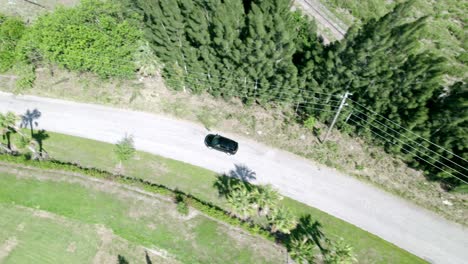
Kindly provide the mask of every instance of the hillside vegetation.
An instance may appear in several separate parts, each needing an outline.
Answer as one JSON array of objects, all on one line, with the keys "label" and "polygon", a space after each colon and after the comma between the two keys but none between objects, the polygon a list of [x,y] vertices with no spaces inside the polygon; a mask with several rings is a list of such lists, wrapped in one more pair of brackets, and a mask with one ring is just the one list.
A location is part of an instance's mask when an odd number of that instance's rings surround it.
[{"label": "hillside vegetation", "polygon": [[[290,0],[268,1],[252,1],[187,0],[150,2],[141,0],[104,1],[86,0],[73,9],[60,8],[51,14],[39,17],[32,25],[21,31],[20,39],[10,41],[7,47],[15,47],[14,61],[2,70],[19,73],[18,87],[31,86],[34,80],[34,68],[46,64],[57,64],[69,70],[91,71],[105,78],[114,76],[128,78],[138,71],[144,75],[156,75],[161,72],[167,85],[175,89],[196,93],[207,92],[216,97],[239,98],[246,104],[259,104],[263,106],[281,105],[294,108],[299,115],[298,122],[311,118],[328,123],[336,110],[340,97],[346,90],[352,93],[350,105],[338,120],[337,127],[343,132],[362,137],[374,144],[383,145],[388,152],[398,155],[410,165],[424,170],[431,179],[443,180],[446,187],[451,188],[467,180],[468,155],[466,143],[468,135],[464,132],[467,128],[466,83],[462,78],[447,87],[446,78],[454,69],[451,56],[424,47],[428,27],[432,18],[413,14],[421,3],[412,1],[397,5],[383,17],[367,20],[359,27],[353,27],[342,41],[325,46],[316,35],[314,23],[297,12],[290,12]],[[10,32],[11,23],[1,23],[2,32]]]},{"label": "hillside vegetation", "polygon": [[[447,58],[453,67],[449,73],[451,78],[447,81],[451,84],[454,80],[459,80],[466,79],[468,71],[467,64],[468,59],[466,53],[467,45],[464,26],[467,22],[468,5],[466,1],[450,0],[418,0],[411,10],[412,17],[416,18],[424,16],[430,16],[427,25],[423,30],[425,36],[420,40],[423,47],[439,55]],[[352,1],[330,0],[320,0],[333,12],[349,25],[360,26],[372,19],[377,19],[389,12],[399,3],[406,2],[402,0],[389,1],[385,0],[358,0]]]}]

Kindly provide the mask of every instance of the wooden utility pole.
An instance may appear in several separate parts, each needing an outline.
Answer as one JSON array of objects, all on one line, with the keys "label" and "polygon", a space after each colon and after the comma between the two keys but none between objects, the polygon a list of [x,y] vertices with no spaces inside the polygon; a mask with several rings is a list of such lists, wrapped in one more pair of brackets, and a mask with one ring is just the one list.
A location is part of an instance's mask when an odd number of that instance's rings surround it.
[{"label": "wooden utility pole", "polygon": [[332,122],[332,123],[327,131],[327,132],[322,142],[325,142],[327,139],[332,129],[335,124],[342,109],[345,105],[346,100],[349,95],[352,95],[347,90],[344,95],[343,94],[342,99],[339,106],[337,111]]}]

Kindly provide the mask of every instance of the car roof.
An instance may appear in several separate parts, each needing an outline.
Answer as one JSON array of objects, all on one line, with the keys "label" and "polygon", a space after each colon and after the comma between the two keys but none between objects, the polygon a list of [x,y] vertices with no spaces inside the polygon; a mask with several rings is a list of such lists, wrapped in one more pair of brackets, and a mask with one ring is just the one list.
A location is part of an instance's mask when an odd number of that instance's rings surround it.
[{"label": "car roof", "polygon": [[238,143],[228,138],[218,135],[216,136],[218,136],[218,140],[220,141],[217,141],[223,145],[227,146],[234,149],[237,148],[238,144]]}]

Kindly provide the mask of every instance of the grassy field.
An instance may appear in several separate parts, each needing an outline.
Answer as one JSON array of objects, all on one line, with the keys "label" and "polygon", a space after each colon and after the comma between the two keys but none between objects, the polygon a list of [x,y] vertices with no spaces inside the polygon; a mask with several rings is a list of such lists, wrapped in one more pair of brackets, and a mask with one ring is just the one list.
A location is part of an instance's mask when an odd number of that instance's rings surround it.
[{"label": "grassy field", "polygon": [[[0,243],[6,243],[4,238],[15,238],[17,246],[10,251],[7,258],[13,263],[31,263],[26,260],[36,258],[47,263],[88,263],[97,255],[96,251],[105,244],[114,248],[111,257],[117,260],[117,255],[135,259],[136,255],[129,254],[131,247],[119,253],[112,239],[113,233],[132,244],[146,247],[168,255],[170,259],[175,259],[184,263],[281,263],[285,252],[271,242],[259,237],[255,237],[217,222],[195,211],[187,216],[182,216],[176,211],[174,203],[170,200],[151,198],[125,189],[111,182],[97,182],[87,178],[81,179],[68,175],[20,169],[13,174],[0,172],[0,208],[12,208],[1,213],[0,222],[7,222],[12,218],[18,218],[16,222],[9,223],[0,233]],[[39,213],[34,215],[46,215],[50,213],[60,216],[59,221],[74,227],[65,233],[60,225],[54,226],[38,221],[32,226],[34,219],[30,214],[20,218],[16,217],[17,206],[42,210],[49,213]],[[17,236],[18,221],[24,221],[25,230],[36,230],[27,236]],[[75,254],[66,255],[66,248],[74,242]],[[56,241],[50,245],[50,250],[44,250],[48,245],[47,240],[52,240],[57,237]],[[106,237],[104,243],[96,236],[96,232]],[[95,263],[111,263],[109,260]],[[145,259],[142,255],[140,263]]]},{"label": "grassy field", "polygon": [[[99,262],[104,263],[116,263],[119,256],[132,263],[144,263],[145,255],[144,248],[121,238],[102,226],[86,224],[72,219],[63,217],[41,210],[5,203],[0,203],[0,209],[1,213],[0,219],[0,263],[93,263]],[[151,259],[156,263],[177,263],[174,261],[151,254]]]},{"label": "grassy field", "polygon": [[[125,164],[125,175],[141,178],[189,193],[204,200],[209,201],[227,209],[224,198],[219,197],[217,190],[212,186],[217,177],[214,172],[185,163],[142,152],[138,152],[136,157]],[[286,198],[282,201],[298,215],[311,214],[313,219],[319,220],[323,224],[324,232],[331,238],[342,237],[354,247],[360,263],[425,263],[421,259],[365,231],[314,208]],[[94,167],[112,171],[117,163],[113,153],[113,145],[86,139],[53,133],[49,133],[50,137],[45,143],[45,148],[52,157],[65,161],[77,162],[84,166]]]}]

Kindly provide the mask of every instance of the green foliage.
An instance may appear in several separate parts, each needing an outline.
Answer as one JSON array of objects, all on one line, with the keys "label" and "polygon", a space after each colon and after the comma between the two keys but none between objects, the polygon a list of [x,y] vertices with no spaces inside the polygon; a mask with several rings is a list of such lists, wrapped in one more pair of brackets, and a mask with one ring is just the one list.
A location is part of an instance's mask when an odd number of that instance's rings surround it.
[{"label": "green foliage", "polygon": [[134,142],[133,137],[132,135],[125,135],[121,140],[116,143],[114,151],[120,163],[128,160],[132,158],[135,154],[136,150],[134,146]]},{"label": "green foliage", "polygon": [[134,54],[135,58],[134,58],[136,66],[137,67],[140,74],[144,76],[153,76],[157,74],[160,70],[160,64],[158,61],[154,52],[149,45],[150,44],[146,41],[147,42],[140,41],[139,47],[137,52]]},{"label": "green foliage", "polygon": [[312,243],[310,241],[307,237],[304,236],[300,238],[293,238],[290,244],[290,248],[289,252],[290,256],[294,259],[296,263],[301,264],[310,264],[315,263],[315,257],[317,253],[317,247]]},{"label": "green foliage", "polygon": [[4,72],[8,70],[15,64],[16,58],[16,54],[15,50],[18,42],[24,34],[26,28],[24,23],[19,18],[13,17],[8,17],[0,14],[0,72]]},{"label": "green foliage", "polygon": [[[466,54],[466,44],[465,35],[463,28],[466,21],[465,15],[467,7],[465,1],[447,0],[430,1],[422,0],[417,0],[409,10],[411,16],[406,19],[409,20],[416,19],[423,16],[429,16],[432,18],[428,20],[428,26],[423,29],[423,41],[421,41],[421,48],[429,51],[443,57],[447,58],[452,68],[448,74],[458,79],[466,78],[467,67]],[[383,16],[389,12],[398,4],[407,1],[403,0],[386,1],[388,0],[354,0],[350,1],[334,0],[324,0],[325,4],[341,18],[348,21],[351,16],[353,24],[359,26],[367,22],[372,19],[377,19]]]},{"label": "green foliage", "polygon": [[245,185],[239,184],[234,187],[229,193],[227,197],[227,201],[230,206],[232,210],[233,214],[237,215],[241,219],[246,219],[252,215],[254,211],[252,200],[252,196],[251,192],[247,189]]},{"label": "green foliage", "polygon": [[19,128],[15,125],[19,120],[19,118],[15,113],[11,112],[7,112],[6,114],[0,113],[0,134],[7,142],[6,149],[1,142],[0,145],[0,152],[1,152],[5,151],[9,153],[13,152],[13,147],[11,137],[11,135],[19,132]]},{"label": "green foliage", "polygon": [[18,77],[15,84],[15,92],[20,92],[24,90],[32,87],[36,78],[35,73],[35,69],[34,65],[26,62],[17,62],[13,67],[12,72],[16,74]]},{"label": "green foliage", "polygon": [[[294,25],[288,0],[272,1],[249,1],[249,3],[238,0],[230,1],[212,1],[184,0],[153,2],[135,0],[128,3],[145,18],[145,34],[156,54],[165,64],[163,75],[168,85],[177,90],[189,90],[195,93],[207,91],[213,95],[228,98],[234,96],[241,97],[246,103],[256,100],[262,104],[280,96],[289,100],[296,96],[297,71],[292,59],[296,49],[297,30],[290,30]],[[308,38],[303,33],[300,38]],[[287,86],[291,89],[282,89]]]},{"label": "green foliage", "polygon": [[304,127],[310,130],[310,131],[314,131],[313,130],[315,126],[316,120],[313,116],[309,116],[304,122]]},{"label": "green foliage", "polygon": [[73,8],[58,7],[53,13],[42,16],[35,22],[21,46],[20,54],[31,61],[36,61],[38,56],[71,70],[90,71],[104,77],[116,76],[127,77],[132,75],[137,68],[133,62],[134,55],[138,48],[138,44],[142,35],[135,22],[136,16],[124,13],[121,5],[114,1],[85,0]]},{"label": "green foliage", "polygon": [[341,238],[337,241],[333,242],[329,241],[328,244],[327,252],[324,256],[324,263],[329,264],[349,264],[356,263],[357,261],[354,256],[353,249],[350,245],[346,244],[344,240]]},{"label": "green foliage", "polygon": [[252,190],[252,194],[251,198],[253,202],[257,208],[259,215],[267,215],[270,213],[270,209],[277,207],[279,203],[283,198],[278,191],[274,189],[271,185],[264,185],[262,186],[258,186]]},{"label": "green foliage", "polygon": [[272,210],[271,214],[267,215],[268,221],[270,222],[271,226],[272,232],[276,232],[278,231],[285,234],[289,234],[291,231],[297,224],[297,220],[296,220],[294,215],[287,209],[283,207],[277,207]]},{"label": "green foliage", "polygon": [[180,214],[184,215],[188,215],[189,213],[189,208],[186,199],[186,197],[179,193],[178,194],[176,189],[175,201],[177,205],[177,210]]}]

